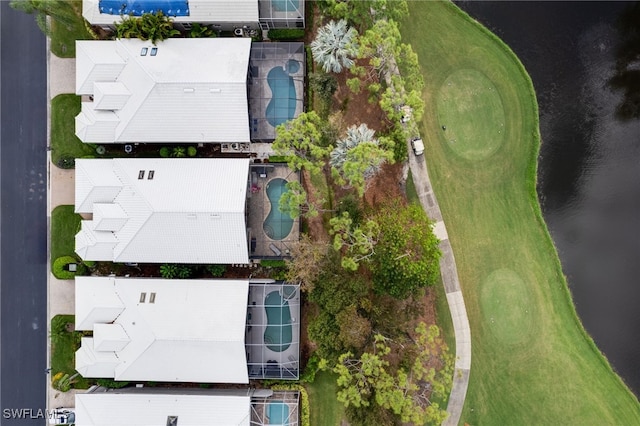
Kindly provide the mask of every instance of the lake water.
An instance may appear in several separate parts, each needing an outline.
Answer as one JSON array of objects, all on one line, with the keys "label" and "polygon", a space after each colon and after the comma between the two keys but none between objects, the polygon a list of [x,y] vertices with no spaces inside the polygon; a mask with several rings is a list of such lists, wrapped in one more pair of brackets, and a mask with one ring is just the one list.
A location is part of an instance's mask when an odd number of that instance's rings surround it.
[{"label": "lake water", "polygon": [[[539,161],[538,192],[544,216],[558,251],[578,312],[584,325],[616,370],[638,396],[640,390],[640,119],[620,119],[616,111],[625,98],[624,91],[614,90],[609,82],[614,75],[617,56],[621,50],[620,19],[633,13],[633,3],[611,2],[466,2],[455,3],[503,39],[517,54],[531,76],[538,96],[542,142]],[[640,71],[640,60],[631,67]],[[640,9],[636,3],[636,15]]]}]

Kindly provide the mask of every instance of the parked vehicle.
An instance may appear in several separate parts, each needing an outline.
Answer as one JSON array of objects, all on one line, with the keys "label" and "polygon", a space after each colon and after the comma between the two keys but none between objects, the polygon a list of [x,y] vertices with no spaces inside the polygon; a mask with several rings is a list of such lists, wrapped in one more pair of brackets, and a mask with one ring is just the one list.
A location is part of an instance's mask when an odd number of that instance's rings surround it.
[{"label": "parked vehicle", "polygon": [[418,156],[423,154],[424,150],[424,146],[423,142],[421,138],[415,138],[411,140],[411,145],[416,156],[417,155]]}]

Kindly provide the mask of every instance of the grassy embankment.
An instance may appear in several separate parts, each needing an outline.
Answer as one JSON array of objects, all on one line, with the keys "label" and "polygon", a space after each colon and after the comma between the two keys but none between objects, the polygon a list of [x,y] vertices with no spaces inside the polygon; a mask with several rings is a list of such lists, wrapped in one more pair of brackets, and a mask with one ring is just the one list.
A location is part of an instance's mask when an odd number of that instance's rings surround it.
[{"label": "grassy embankment", "polygon": [[419,56],[426,84],[424,95],[426,106],[422,129],[431,176],[454,250],[472,331],[473,353],[470,385],[461,422],[477,424],[640,424],[640,407],[636,398],[612,370],[578,320],[556,251],[542,217],[535,190],[537,158],[540,141],[537,104],[532,84],[522,65],[508,47],[450,3],[436,2],[409,2],[410,16],[402,26],[404,41],[411,43]]}]

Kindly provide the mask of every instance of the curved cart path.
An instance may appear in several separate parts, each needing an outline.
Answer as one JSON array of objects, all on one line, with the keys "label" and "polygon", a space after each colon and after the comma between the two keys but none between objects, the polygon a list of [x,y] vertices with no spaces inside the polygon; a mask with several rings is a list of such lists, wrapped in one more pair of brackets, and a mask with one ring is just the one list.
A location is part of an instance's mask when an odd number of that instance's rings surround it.
[{"label": "curved cart path", "polygon": [[409,142],[409,165],[420,202],[430,219],[435,222],[434,233],[440,240],[440,248],[442,252],[440,263],[440,270],[452,318],[455,336],[456,348],[456,356],[453,383],[447,407],[448,417],[442,425],[457,425],[460,419],[466,396],[468,386],[471,363],[471,337],[469,323],[457,272],[454,255],[440,209],[431,185],[424,156],[414,156]]}]

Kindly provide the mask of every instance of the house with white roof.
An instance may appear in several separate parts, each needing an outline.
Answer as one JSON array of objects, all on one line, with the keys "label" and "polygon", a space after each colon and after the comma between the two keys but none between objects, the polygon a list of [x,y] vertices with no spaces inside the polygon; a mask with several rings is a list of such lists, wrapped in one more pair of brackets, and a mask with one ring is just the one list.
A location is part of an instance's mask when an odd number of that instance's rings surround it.
[{"label": "house with white roof", "polygon": [[139,426],[157,425],[178,426],[246,426],[253,425],[258,426],[270,424],[297,426],[299,422],[299,391],[274,391],[267,389],[231,389],[141,388],[107,389],[94,386],[85,393],[76,393],[75,398],[75,425],[80,426],[112,426],[116,425]]},{"label": "house with white roof", "polygon": [[76,369],[83,377],[133,381],[219,383],[248,383],[250,378],[298,379],[299,353],[299,287],[271,281],[253,282],[246,280],[174,280],[150,278],[80,277],[76,278],[75,303],[75,330],[92,332],[91,337],[83,337],[75,357]]},{"label": "house with white roof", "polygon": [[145,13],[152,13],[158,10],[162,11],[164,15],[171,17],[177,27],[188,30],[193,22],[209,26],[217,30],[231,31],[236,30],[255,30],[259,28],[266,30],[273,28],[304,28],[305,19],[304,0],[165,0],[161,2],[157,0],[83,0],[83,17],[90,23],[101,27],[106,30],[112,29],[114,24],[121,21],[123,15],[139,16]]},{"label": "house with white roof", "polygon": [[250,142],[247,91],[247,80],[251,41],[247,38],[219,38],[185,39],[168,39],[154,46],[151,42],[136,39],[100,40],[80,40],[76,42],[76,94],[82,95],[81,112],[75,119],[76,135],[82,142],[103,144],[112,143],[233,143]]},{"label": "house with white roof", "polygon": [[113,159],[76,159],[75,180],[75,212],[82,214],[81,228],[75,238],[76,253],[84,260],[123,262],[208,264],[249,264],[249,247],[246,224],[245,211],[250,159],[215,159],[117,158]]}]

